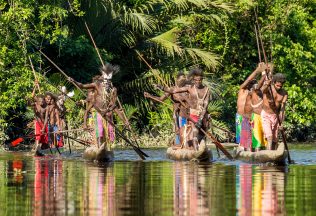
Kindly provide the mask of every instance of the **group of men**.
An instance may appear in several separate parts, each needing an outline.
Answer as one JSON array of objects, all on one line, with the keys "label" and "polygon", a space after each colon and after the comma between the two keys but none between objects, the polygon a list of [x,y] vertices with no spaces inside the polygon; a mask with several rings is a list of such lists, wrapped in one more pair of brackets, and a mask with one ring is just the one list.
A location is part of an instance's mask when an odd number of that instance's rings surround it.
[{"label": "group of men", "polygon": [[[113,122],[113,112],[117,113],[126,125],[129,126],[128,122],[120,106],[117,106],[117,90],[112,84],[111,80],[113,75],[118,72],[119,68],[110,64],[107,64],[100,68],[101,75],[94,76],[92,83],[84,84],[77,82],[69,77],[69,81],[77,85],[79,88],[89,90],[85,101],[86,105],[86,109],[84,115],[84,124],[83,129],[93,128],[92,133],[93,143],[96,143],[99,147],[103,145],[104,148],[107,143],[115,141],[115,134],[114,125],[107,122]],[[67,95],[65,89],[62,89],[62,94],[57,96],[49,92],[44,95],[35,95],[35,87],[32,94],[33,100],[28,102],[31,107],[32,105],[35,115],[35,119],[34,123],[35,127],[35,137],[36,141],[35,146],[35,155],[39,156],[43,155],[40,150],[48,148],[51,146],[63,147],[63,131],[66,125],[65,120],[66,109],[64,103],[69,94]]]},{"label": "group of men", "polygon": [[63,102],[65,96],[63,94],[56,96],[50,92],[46,92],[44,96],[40,94],[35,96],[35,87],[32,96],[32,100],[29,101],[29,104],[33,109],[35,116],[34,124],[35,130],[35,155],[40,156],[44,156],[39,149],[46,149],[53,145],[53,146],[62,147],[63,145],[63,138],[59,132],[65,127],[65,110]]},{"label": "group of men", "polygon": [[[272,76],[272,64],[260,63],[256,69],[244,82],[240,87],[237,102],[236,127],[237,129],[236,140],[244,150],[257,151],[264,149],[273,150],[277,142],[279,125],[284,119],[285,104],[287,99],[287,92],[282,88],[285,81],[285,76],[279,73]],[[210,90],[203,82],[204,75],[201,69],[196,68],[191,70],[187,77],[182,71],[177,75],[175,85],[170,87],[155,84],[156,88],[165,92],[161,97],[153,96],[146,92],[144,94],[145,97],[161,102],[170,97],[173,103],[174,132],[176,133],[176,138],[173,145],[174,149],[183,148],[198,150],[200,141],[206,136],[202,131],[207,131],[211,122],[211,118],[207,110],[210,100],[211,94]],[[119,67],[107,64],[100,68],[101,75],[94,76],[92,83],[86,84],[79,83],[71,78],[68,80],[80,88],[89,90],[86,100],[86,108],[84,116],[84,129],[88,127],[87,122],[90,115],[89,126],[93,128],[95,142],[99,147],[115,140],[115,132],[113,123],[113,113],[117,114],[121,120],[125,123],[126,127],[130,127],[129,123],[117,99],[117,89],[112,85],[111,78],[119,69]],[[56,96],[48,91],[45,96],[39,95],[35,96],[32,104],[35,114],[36,154],[41,155],[38,144],[42,143],[42,148],[47,148],[48,145],[54,144],[58,146],[63,145],[60,129],[63,129],[65,125],[65,107],[63,106],[65,99],[65,94]],[[259,82],[254,79],[261,74]]]},{"label": "group of men", "polygon": [[[280,128],[285,116],[285,107],[288,96],[286,91],[282,88],[286,80],[284,74],[278,73],[272,76],[273,68],[272,64],[259,63],[258,67],[251,74],[241,85],[238,93],[236,121],[236,142],[246,151],[259,151],[264,149],[271,150],[275,150],[278,140],[278,130]],[[262,75],[258,83],[255,78]]]},{"label": "group of men", "polygon": [[174,130],[176,134],[176,138],[173,146],[175,149],[180,148],[184,148],[198,150],[200,141],[206,136],[200,130],[202,127],[206,131],[209,127],[209,121],[210,121],[207,109],[210,99],[210,90],[203,82],[204,75],[201,69],[195,68],[190,71],[190,72],[187,78],[182,72],[177,75],[175,86],[169,87],[159,85],[155,85],[155,87],[165,92],[163,96],[159,97],[151,96],[148,92],[143,93],[145,97],[158,101],[162,101],[170,96],[173,103]]}]

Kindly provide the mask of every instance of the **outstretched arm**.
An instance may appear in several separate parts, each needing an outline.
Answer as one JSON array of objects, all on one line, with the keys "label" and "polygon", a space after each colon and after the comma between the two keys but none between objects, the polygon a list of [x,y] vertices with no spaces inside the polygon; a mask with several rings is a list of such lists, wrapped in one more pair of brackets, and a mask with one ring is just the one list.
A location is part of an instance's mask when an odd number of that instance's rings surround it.
[{"label": "outstretched arm", "polygon": [[74,83],[81,88],[88,89],[96,88],[96,84],[95,83],[83,84],[74,80],[74,79],[70,77],[69,76],[68,81]]},{"label": "outstretched arm", "polygon": [[266,68],[266,67],[265,63],[259,63],[258,67],[254,70],[248,78],[244,81],[240,87],[240,89],[246,89],[248,84],[260,73],[264,71]]},{"label": "outstretched arm", "polygon": [[172,94],[184,92],[188,92],[190,87],[189,86],[181,87],[182,88],[176,87],[166,87],[158,85],[154,85],[154,87],[160,89],[165,92]]},{"label": "outstretched arm", "polygon": [[161,96],[160,97],[154,96],[148,93],[149,92],[144,92],[144,97],[147,98],[154,99],[155,101],[155,99],[159,101],[163,101],[167,99],[171,94],[169,93],[165,93]]}]

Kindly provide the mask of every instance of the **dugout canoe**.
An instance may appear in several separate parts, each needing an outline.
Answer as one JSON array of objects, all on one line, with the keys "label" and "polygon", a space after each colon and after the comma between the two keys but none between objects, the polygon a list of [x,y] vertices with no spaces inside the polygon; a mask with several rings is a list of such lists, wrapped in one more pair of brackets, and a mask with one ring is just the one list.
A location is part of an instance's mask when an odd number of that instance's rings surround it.
[{"label": "dugout canoe", "polygon": [[233,155],[235,159],[240,160],[251,163],[272,163],[278,165],[285,165],[286,163],[286,159],[288,155],[283,142],[281,142],[276,150],[262,150],[258,152],[255,152],[245,151],[240,147],[238,147],[234,148]]},{"label": "dugout canoe", "polygon": [[166,154],[167,158],[174,160],[181,161],[192,161],[207,162],[212,160],[213,158],[211,150],[208,149],[204,140],[202,140],[199,145],[199,149],[198,151],[186,149],[182,148],[183,149],[174,149],[171,147],[168,148]]},{"label": "dugout canoe", "polygon": [[[56,147],[51,147],[53,148],[41,149],[40,148],[39,152],[45,155],[52,155],[56,154],[63,153],[65,151],[64,147],[59,147],[57,151],[57,149]],[[59,150],[59,152],[58,151]]]},{"label": "dugout canoe", "polygon": [[114,154],[113,150],[107,149],[105,145],[105,143],[98,148],[97,146],[91,146],[85,149],[84,153],[83,154],[83,158],[90,161],[105,162],[110,162],[114,160]]}]

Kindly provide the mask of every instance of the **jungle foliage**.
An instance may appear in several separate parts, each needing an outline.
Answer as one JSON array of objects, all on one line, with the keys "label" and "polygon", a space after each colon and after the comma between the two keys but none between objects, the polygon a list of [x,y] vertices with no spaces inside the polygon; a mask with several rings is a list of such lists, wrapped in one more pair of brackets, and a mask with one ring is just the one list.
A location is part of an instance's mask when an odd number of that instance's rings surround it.
[{"label": "jungle foliage", "polygon": [[[118,89],[120,98],[126,106],[132,125],[141,133],[153,128],[157,129],[170,128],[171,110],[166,106],[151,103],[143,97],[144,90],[153,93],[152,84],[157,82],[166,85],[173,85],[175,73],[182,69],[186,73],[193,67],[202,67],[207,75],[206,82],[212,89],[213,99],[210,109],[216,124],[227,129],[234,129],[234,117],[238,87],[255,68],[259,61],[254,28],[254,11],[257,11],[263,39],[268,57],[275,64],[277,72],[286,73],[288,82],[285,87],[289,94],[286,123],[287,133],[293,138],[301,140],[314,136],[316,114],[315,110],[316,52],[316,2],[312,0],[294,1],[290,0],[260,1],[237,0],[232,1],[184,0],[179,1],[167,0],[94,0],[86,1],[74,0],[70,1],[0,0],[0,141],[23,132],[17,128],[25,128],[31,116],[26,108],[26,98],[30,97],[34,84],[34,77],[28,57],[32,59],[42,91],[49,90],[58,93],[54,87],[65,85],[69,88],[74,88],[58,72],[55,68],[40,55],[37,49],[41,49],[61,68],[70,76],[81,82],[90,82],[92,77],[98,73],[98,69],[101,64],[88,35],[85,23],[89,26],[104,61],[120,65],[121,69],[120,73],[114,77],[114,84]],[[82,113],[75,104],[70,101],[66,103],[69,110],[68,120],[76,127],[80,125]],[[225,138],[225,134],[216,129],[217,136]],[[84,99],[78,91],[74,100]]]}]

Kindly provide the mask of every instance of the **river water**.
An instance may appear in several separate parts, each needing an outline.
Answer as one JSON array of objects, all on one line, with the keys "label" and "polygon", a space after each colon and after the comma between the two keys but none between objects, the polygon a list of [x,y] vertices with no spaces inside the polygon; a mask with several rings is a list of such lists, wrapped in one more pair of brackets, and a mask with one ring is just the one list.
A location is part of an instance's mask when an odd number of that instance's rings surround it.
[{"label": "river water", "polygon": [[285,167],[276,167],[248,164],[236,161],[216,160],[212,163],[178,162],[171,161],[165,158],[165,149],[145,150],[151,157],[146,161],[139,161],[136,154],[130,150],[119,150],[115,152],[116,161],[108,164],[97,164],[85,161],[77,154],[58,156],[33,157],[25,153],[0,153],[0,215],[127,215],[268,215],[316,215],[316,145],[291,149],[291,155],[296,164]]}]

